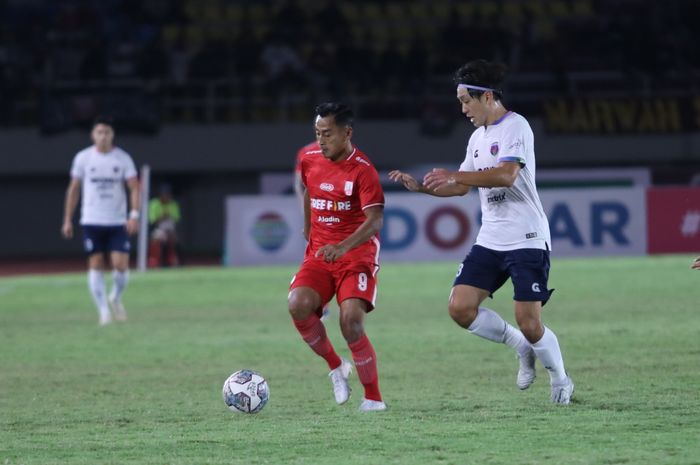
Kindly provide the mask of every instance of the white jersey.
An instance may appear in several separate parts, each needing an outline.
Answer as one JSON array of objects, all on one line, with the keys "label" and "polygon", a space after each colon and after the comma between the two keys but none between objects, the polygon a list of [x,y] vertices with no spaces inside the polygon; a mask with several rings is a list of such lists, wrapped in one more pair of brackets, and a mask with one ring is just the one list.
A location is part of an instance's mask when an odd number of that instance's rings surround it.
[{"label": "white jersey", "polygon": [[81,218],[80,225],[92,225],[113,226],[126,224],[127,219],[127,200],[125,188],[125,181],[138,175],[132,159],[128,154],[116,146],[108,153],[99,153],[94,145],[79,152],[74,158],[70,173],[71,177],[81,180],[82,188]]},{"label": "white jersey", "polygon": [[475,244],[494,250],[503,251],[526,248],[551,249],[549,225],[538,195],[535,182],[535,158],[533,133],[526,119],[517,113],[509,112],[500,119],[487,127],[483,126],[476,129],[470,137],[464,162],[460,166],[460,171],[482,171],[495,168],[499,162],[519,162],[522,168],[512,187],[479,188],[482,214],[482,225]]}]

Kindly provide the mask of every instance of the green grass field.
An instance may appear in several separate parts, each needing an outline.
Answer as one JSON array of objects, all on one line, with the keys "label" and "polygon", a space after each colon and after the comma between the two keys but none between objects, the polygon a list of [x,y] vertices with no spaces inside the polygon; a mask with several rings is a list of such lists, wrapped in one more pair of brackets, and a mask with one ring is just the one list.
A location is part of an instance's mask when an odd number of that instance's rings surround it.
[{"label": "green grass field", "polygon": [[[527,392],[515,388],[516,359],[508,348],[472,336],[452,323],[446,312],[446,299],[455,269],[452,263],[383,266],[377,310],[368,317],[367,329],[378,354],[381,384],[388,412],[365,414],[356,411],[363,393],[355,374],[352,378],[353,396],[345,406],[335,406],[325,364],[307,348],[290,322],[286,308],[287,285],[295,268],[189,269],[134,273],[125,299],[130,320],[101,329],[87,292],[85,274],[0,278],[0,464],[555,464],[700,464],[700,272],[689,270],[690,256],[554,261],[551,284],[557,290],[544,312],[545,322],[559,335],[568,369],[576,384],[575,402],[569,406],[550,405],[548,377],[539,364],[538,379]],[[253,368],[267,377],[271,392],[270,402],[259,415],[231,414],[221,399],[221,384],[232,371]],[[510,283],[488,305],[513,322]],[[337,327],[336,307],[328,331],[340,355],[351,357]]]}]

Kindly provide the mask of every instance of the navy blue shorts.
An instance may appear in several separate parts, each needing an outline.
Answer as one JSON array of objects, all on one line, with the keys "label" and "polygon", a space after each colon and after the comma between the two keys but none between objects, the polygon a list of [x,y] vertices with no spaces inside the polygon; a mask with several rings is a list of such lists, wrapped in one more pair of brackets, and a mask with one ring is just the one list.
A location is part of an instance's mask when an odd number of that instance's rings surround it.
[{"label": "navy blue shorts", "polygon": [[131,247],[127,231],[125,225],[113,226],[87,225],[82,226],[84,242],[84,249],[86,253],[91,254],[107,252],[120,252],[129,253]]},{"label": "navy blue shorts", "polygon": [[478,245],[474,245],[460,266],[453,285],[463,284],[472,286],[489,291],[491,295],[503,285],[510,276],[513,283],[514,291],[514,300],[525,302],[541,301],[543,305],[548,301],[553,291],[547,288],[550,265],[549,250],[527,248],[508,251],[496,251]]}]

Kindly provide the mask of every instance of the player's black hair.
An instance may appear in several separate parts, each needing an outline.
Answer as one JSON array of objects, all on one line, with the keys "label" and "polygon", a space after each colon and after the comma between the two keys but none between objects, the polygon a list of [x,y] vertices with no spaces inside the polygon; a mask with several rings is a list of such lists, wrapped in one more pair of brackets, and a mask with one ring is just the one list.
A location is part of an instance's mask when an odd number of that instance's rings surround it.
[{"label": "player's black hair", "polygon": [[[454,82],[457,84],[466,84],[494,89],[493,94],[495,100],[501,100],[503,92],[502,89],[502,84],[509,70],[505,64],[497,62],[490,62],[483,59],[478,59],[469,62],[459,68],[454,75]],[[469,95],[475,98],[479,98],[485,91],[473,89],[468,89]]]},{"label": "player's black hair", "polygon": [[114,129],[114,118],[108,115],[101,115],[96,117],[93,121],[92,128],[93,128],[98,125],[101,124],[109,126],[113,129]]},{"label": "player's black hair", "polygon": [[354,113],[348,105],[338,102],[326,102],[318,105],[315,110],[316,115],[321,117],[334,116],[335,123],[339,126],[353,127],[354,119]]}]

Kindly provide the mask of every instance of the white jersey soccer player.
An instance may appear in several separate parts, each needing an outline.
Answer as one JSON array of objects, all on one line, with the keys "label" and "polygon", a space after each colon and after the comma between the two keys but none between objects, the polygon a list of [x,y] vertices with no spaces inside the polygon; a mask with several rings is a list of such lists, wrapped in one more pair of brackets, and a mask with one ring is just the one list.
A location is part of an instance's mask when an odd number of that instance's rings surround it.
[{"label": "white jersey soccer player", "polygon": [[75,156],[70,172],[72,178],[81,180],[82,192],[80,225],[123,226],[127,221],[127,198],[123,183],[128,179],[136,178],[138,174],[133,161],[129,154],[118,147],[114,147],[106,153],[101,152],[93,145],[81,151]]},{"label": "white jersey soccer player", "polygon": [[522,167],[512,186],[503,187],[479,188],[482,216],[482,225],[475,243],[493,250],[505,251],[523,248],[551,249],[549,225],[538,195],[535,182],[535,158],[533,133],[526,119],[517,113],[507,112],[504,116],[490,125],[477,128],[470,137],[465,158],[458,170],[464,172],[483,171],[493,169],[501,162],[519,163]]},{"label": "white jersey soccer player", "polygon": [[[129,235],[137,232],[140,202],[137,172],[132,158],[124,151],[112,145],[114,133],[111,120],[99,119],[95,123],[91,134],[95,144],[79,152],[74,158],[70,172],[71,180],[66,193],[62,231],[63,236],[68,239],[73,237],[72,220],[82,186],[82,198],[80,223],[83,231],[84,249],[88,256],[88,286],[98,311],[100,325],[107,325],[114,319],[122,321],[127,317],[122,301],[122,295],[128,283],[128,267],[130,246]],[[113,284],[111,292],[107,296],[103,273],[105,268],[104,253],[109,253],[113,269]],[[131,210],[127,217],[127,197],[124,184],[129,187]]]},{"label": "white jersey soccer player", "polygon": [[[558,341],[554,333],[541,323],[541,309],[553,292],[547,288],[550,264],[549,255],[551,247],[549,226],[536,190],[534,140],[532,131],[525,118],[506,109],[502,103],[500,85],[505,76],[505,65],[475,59],[456,71],[457,95],[463,112],[477,128],[470,137],[465,158],[457,172],[435,169],[426,175],[422,185],[409,175],[397,170],[390,172],[390,178],[403,183],[407,189],[437,196],[463,196],[473,187],[479,188],[482,214],[482,225],[475,243],[460,266],[454,282],[448,305],[450,315],[458,325],[483,338],[510,346],[516,351],[520,362],[516,383],[520,389],[527,389],[535,379],[535,359],[539,358],[550,375],[551,402],[569,405],[575,386],[566,372]],[[515,315],[520,331],[509,324],[495,312],[480,304],[500,288],[509,278],[514,286]]]}]

